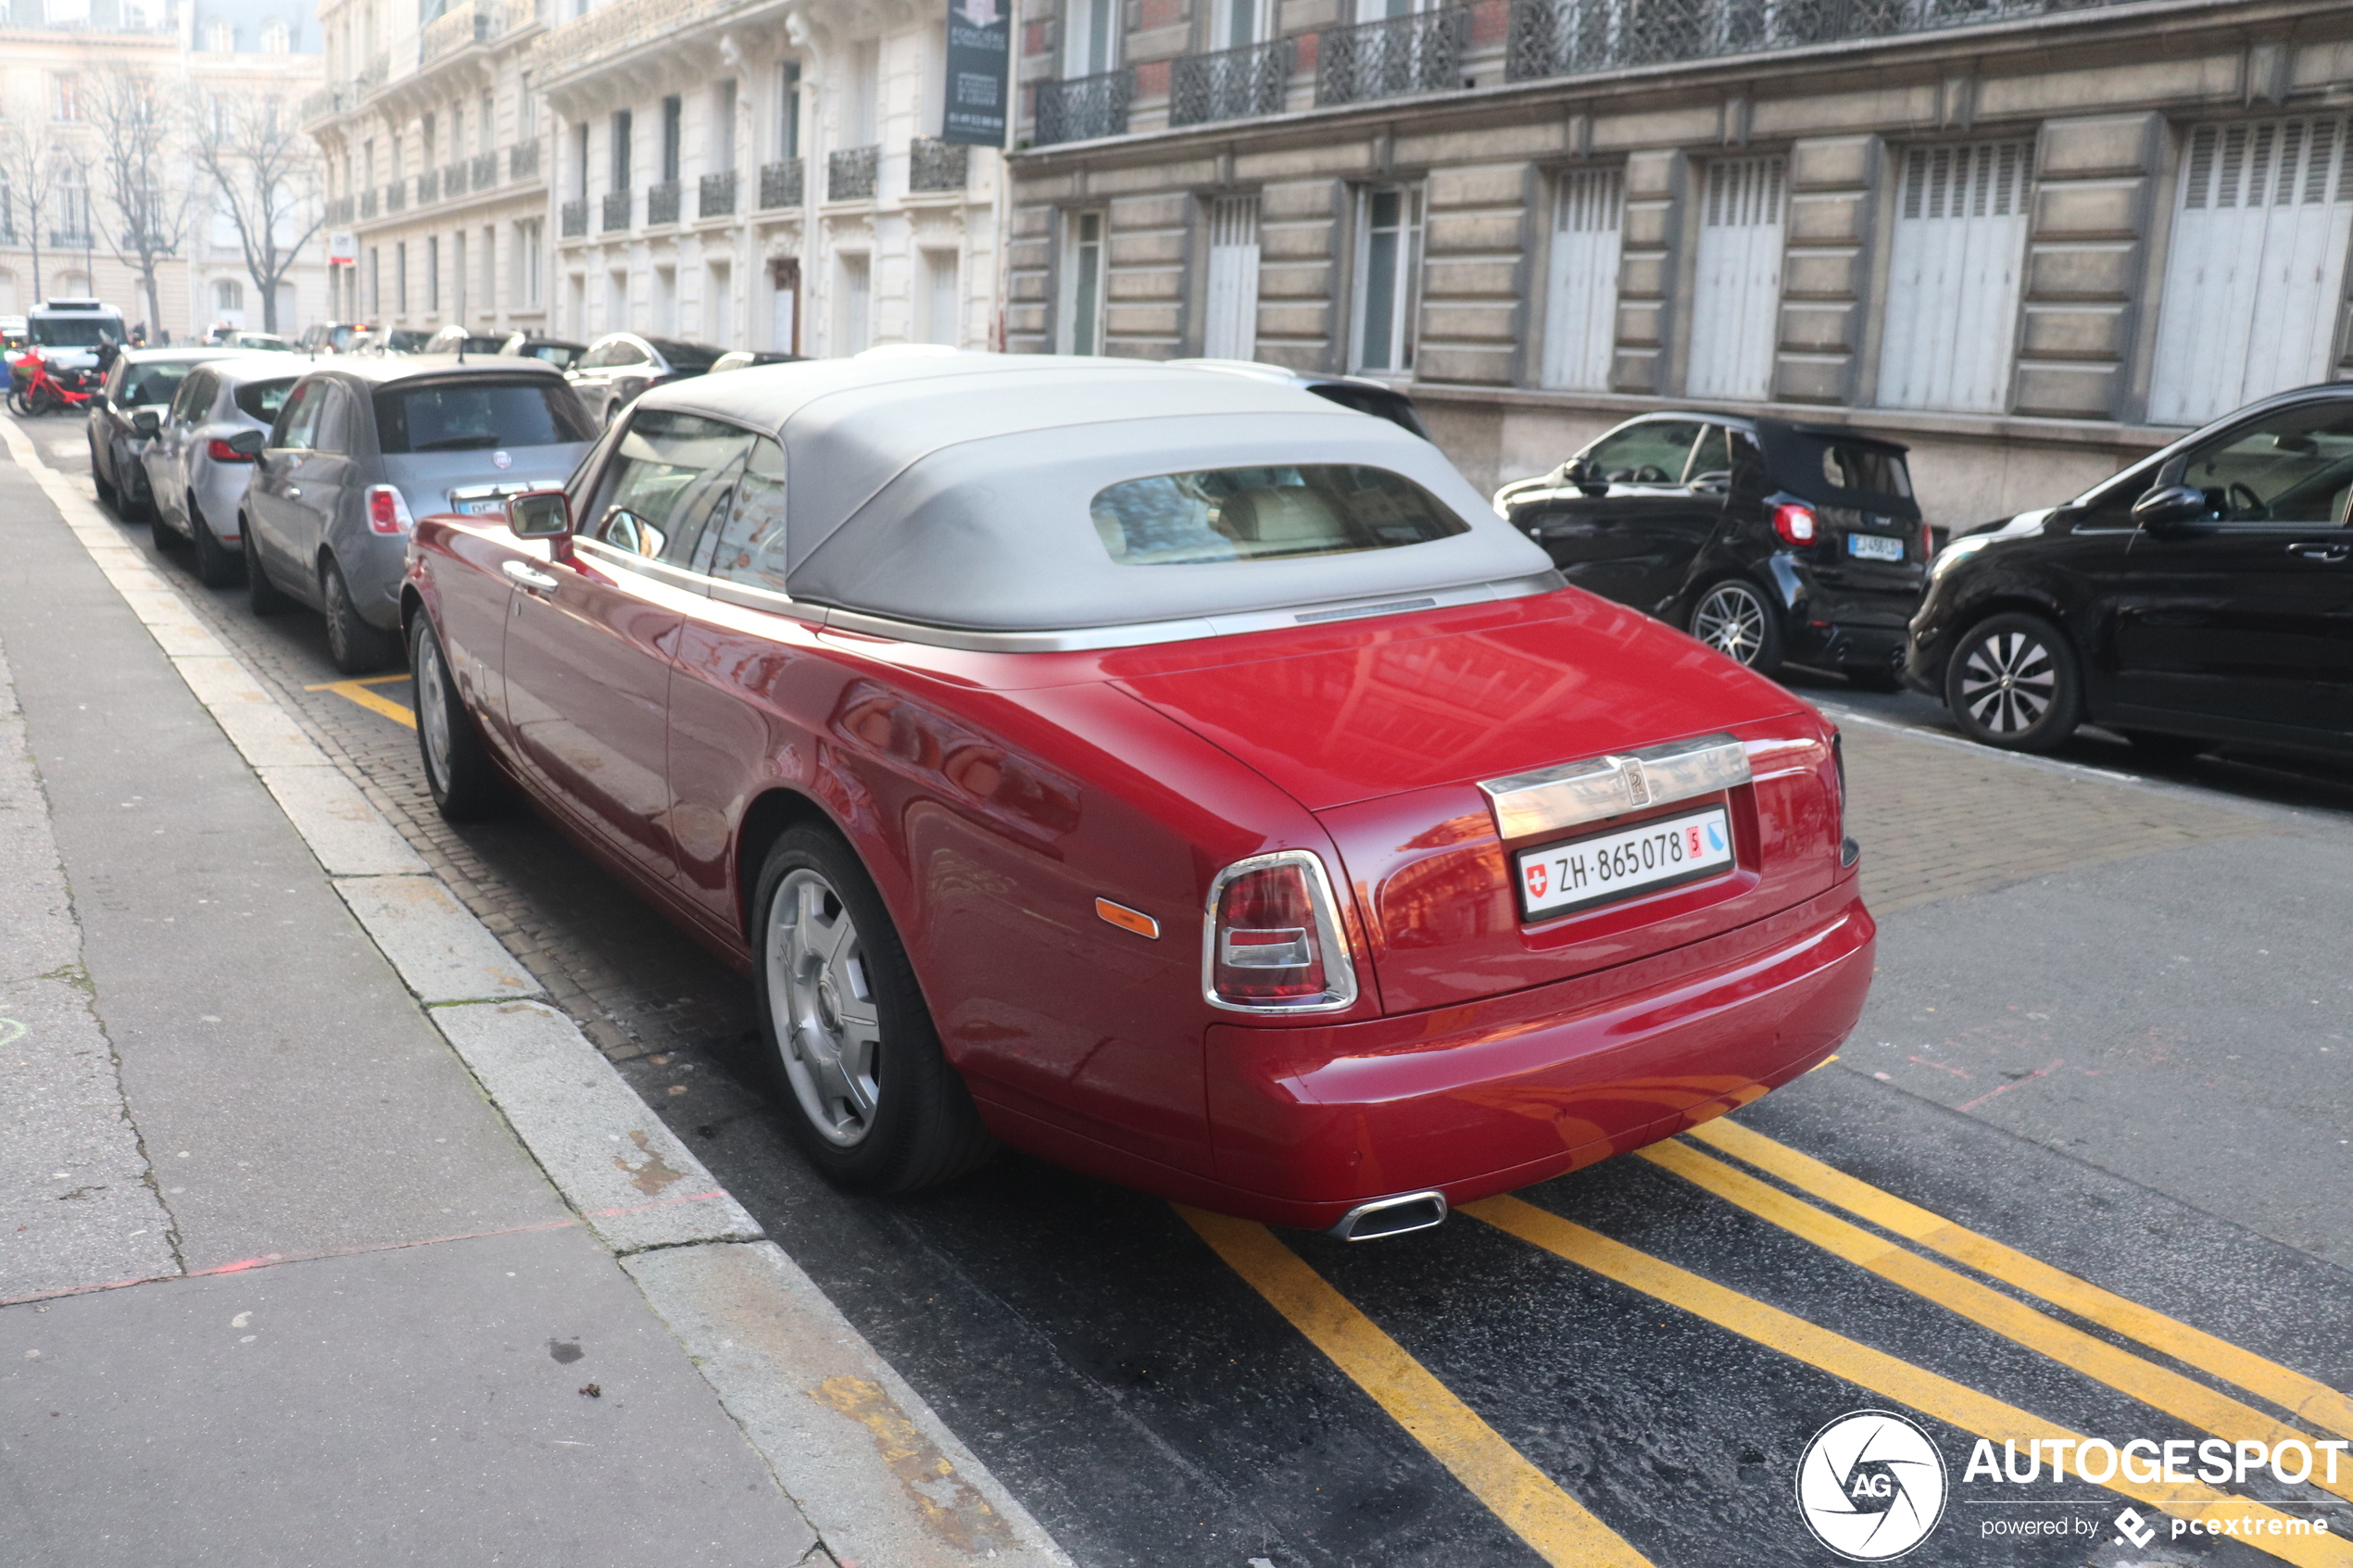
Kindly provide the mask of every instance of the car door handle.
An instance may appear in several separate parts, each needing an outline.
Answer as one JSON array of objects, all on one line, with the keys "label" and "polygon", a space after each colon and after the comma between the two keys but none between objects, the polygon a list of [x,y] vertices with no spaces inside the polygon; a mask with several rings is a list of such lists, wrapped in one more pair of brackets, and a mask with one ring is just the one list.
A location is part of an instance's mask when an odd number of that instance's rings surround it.
[{"label": "car door handle", "polygon": [[537,571],[522,560],[509,559],[502,564],[502,571],[517,583],[528,588],[544,591],[553,591],[560,587],[560,580],[552,575]]},{"label": "car door handle", "polygon": [[2328,543],[2300,543],[2289,544],[2286,547],[2290,555],[2333,563],[2342,561],[2353,555],[2353,545]]}]

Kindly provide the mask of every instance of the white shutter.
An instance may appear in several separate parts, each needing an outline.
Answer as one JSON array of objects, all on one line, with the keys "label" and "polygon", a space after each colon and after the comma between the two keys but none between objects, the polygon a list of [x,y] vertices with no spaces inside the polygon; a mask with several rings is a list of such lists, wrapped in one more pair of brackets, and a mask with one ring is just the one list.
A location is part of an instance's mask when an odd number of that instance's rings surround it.
[{"label": "white shutter", "polygon": [[1877,399],[1881,407],[2000,412],[2007,407],[2028,219],[2026,202],[2031,145],[2023,141],[1911,149],[1906,157],[1893,239]]},{"label": "white shutter", "polygon": [[1260,256],[1258,196],[1219,197],[1211,203],[1203,354],[1208,357],[1248,360],[1254,357]]},{"label": "white shutter", "polygon": [[1777,338],[1784,232],[1785,160],[1780,157],[1716,160],[1707,167],[1696,261],[1696,288],[1692,307],[1686,394],[1694,396],[1762,399],[1769,394]]},{"label": "white shutter", "polygon": [[1621,244],[1622,173],[1617,169],[1579,169],[1559,176],[1550,259],[1542,383],[1547,387],[1591,391],[1606,391],[1616,339],[1616,317]]},{"label": "white shutter", "polygon": [[2197,424],[2272,392],[2323,380],[2328,372],[2349,234],[2353,236],[2353,165],[2347,158],[2348,126],[2341,116],[2200,126],[2192,132],[2178,195],[2159,318],[2149,410],[2153,423]]}]

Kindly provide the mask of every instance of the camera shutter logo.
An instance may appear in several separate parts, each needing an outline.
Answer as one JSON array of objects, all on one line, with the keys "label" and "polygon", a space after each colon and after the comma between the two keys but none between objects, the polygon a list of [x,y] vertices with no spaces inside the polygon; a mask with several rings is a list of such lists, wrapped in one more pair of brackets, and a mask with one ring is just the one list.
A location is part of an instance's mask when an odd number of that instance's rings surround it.
[{"label": "camera shutter logo", "polygon": [[1836,1418],[1815,1435],[1799,1460],[1795,1491],[1800,1515],[1815,1537],[1831,1550],[1851,1561],[1871,1562],[1892,1560],[1914,1549],[1935,1529],[1947,1501],[1948,1479],[1943,1457],[1922,1428],[1898,1413],[1866,1410]]}]

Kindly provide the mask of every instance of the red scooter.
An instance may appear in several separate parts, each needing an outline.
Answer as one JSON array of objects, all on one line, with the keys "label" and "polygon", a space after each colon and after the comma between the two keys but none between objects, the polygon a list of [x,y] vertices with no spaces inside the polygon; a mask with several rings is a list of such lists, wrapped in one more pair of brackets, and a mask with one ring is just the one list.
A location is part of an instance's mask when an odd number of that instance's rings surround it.
[{"label": "red scooter", "polygon": [[39,416],[61,409],[85,408],[95,392],[91,371],[66,369],[53,375],[38,348],[29,350],[15,360],[8,402],[10,408],[22,416]]}]

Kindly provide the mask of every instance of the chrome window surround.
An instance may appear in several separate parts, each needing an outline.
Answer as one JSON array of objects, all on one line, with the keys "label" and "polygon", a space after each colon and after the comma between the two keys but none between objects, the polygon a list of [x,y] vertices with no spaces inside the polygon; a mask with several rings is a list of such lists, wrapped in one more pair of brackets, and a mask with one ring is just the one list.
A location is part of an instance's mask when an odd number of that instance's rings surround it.
[{"label": "chrome window surround", "polygon": [[1618,754],[1610,754],[1478,783],[1478,787],[1489,797],[1500,835],[1508,841],[1597,821],[1632,810],[1718,792],[1751,782],[1752,772],[1745,747],[1731,735],[1718,734]]},{"label": "chrome window surround", "polygon": [[[1277,851],[1244,859],[1223,869],[1213,881],[1206,898],[1202,953],[1202,992],[1206,1002],[1221,1010],[1265,1016],[1325,1013],[1350,1008],[1359,998],[1354,957],[1344,935],[1332,884],[1318,854],[1302,848]],[[1218,905],[1225,886],[1245,873],[1283,865],[1298,865],[1305,869],[1327,985],[1321,997],[1290,1003],[1239,1003],[1220,997],[1215,986],[1215,951]]]}]

